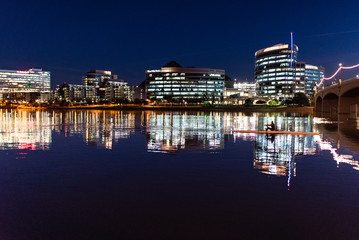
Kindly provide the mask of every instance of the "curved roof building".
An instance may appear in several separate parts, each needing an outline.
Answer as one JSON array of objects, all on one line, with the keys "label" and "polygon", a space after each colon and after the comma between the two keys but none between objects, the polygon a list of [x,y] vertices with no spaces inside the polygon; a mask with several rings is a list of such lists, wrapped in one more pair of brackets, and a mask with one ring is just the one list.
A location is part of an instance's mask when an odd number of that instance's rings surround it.
[{"label": "curved roof building", "polygon": [[298,46],[294,45],[292,50],[289,44],[278,44],[276,45],[258,50],[255,54],[255,82],[259,85],[258,93],[260,96],[264,96],[281,100],[292,98],[296,92],[304,92],[305,76],[305,69],[301,66],[304,64],[297,63],[298,50]]}]

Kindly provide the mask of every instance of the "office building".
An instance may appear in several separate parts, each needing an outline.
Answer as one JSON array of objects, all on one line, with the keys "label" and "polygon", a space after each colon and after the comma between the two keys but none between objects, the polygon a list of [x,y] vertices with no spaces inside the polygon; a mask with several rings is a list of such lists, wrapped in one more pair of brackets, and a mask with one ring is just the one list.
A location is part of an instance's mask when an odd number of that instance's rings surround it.
[{"label": "office building", "polygon": [[40,98],[41,94],[50,94],[50,71],[44,71],[41,69],[30,69],[25,71],[13,70],[0,70],[0,100],[16,100],[27,101],[34,100]]},{"label": "office building", "polygon": [[74,101],[79,102],[84,102],[91,103],[95,102],[96,98],[96,91],[94,86],[88,86],[64,83],[64,84],[57,86],[56,90],[55,91],[55,98],[61,101],[65,101],[70,102]]},{"label": "office building", "polygon": [[264,97],[268,97],[273,99],[284,100],[293,98],[294,94],[300,92],[305,93],[309,96],[313,95],[316,83],[319,83],[324,76],[324,68],[311,65],[297,61],[298,55],[298,47],[294,44],[292,50],[289,44],[280,44],[259,50],[255,54],[255,81],[258,85],[258,95]]},{"label": "office building", "polygon": [[234,82],[233,87],[234,88],[226,88],[226,91],[225,96],[228,97],[233,95],[237,95],[237,96],[250,98],[256,96],[257,86],[257,84],[256,83],[246,82]]},{"label": "office building", "polygon": [[161,69],[151,70],[146,70],[146,88],[147,98],[158,101],[182,101],[195,102],[208,101],[217,102],[222,101],[224,88],[225,71],[223,70],[204,68],[190,68],[180,67],[162,67]]},{"label": "office building", "polygon": [[308,96],[310,96],[314,95],[314,89],[317,83],[318,85],[320,82],[324,77],[325,68],[311,65],[307,64],[305,66],[305,91]]},{"label": "office building", "polygon": [[118,79],[118,75],[112,75],[111,71],[97,70],[88,71],[82,79],[83,86],[93,86],[96,91],[96,102],[107,101],[128,100],[132,100],[132,92],[129,86],[127,86],[127,83],[122,80]]},{"label": "office building", "polygon": [[146,88],[140,85],[138,86],[133,86],[132,88],[133,96],[133,100],[145,100],[147,98],[146,89]]},{"label": "office building", "polygon": [[117,75],[112,75],[111,71],[99,70],[91,70],[88,72],[86,72],[84,77],[82,77],[82,84],[85,86],[92,85],[90,86],[95,86],[99,84],[100,82],[104,82],[106,80],[113,79],[117,79]]},{"label": "office building", "polygon": [[292,50],[289,44],[279,44],[259,50],[255,53],[255,82],[258,83],[258,95],[273,98],[281,100],[293,97],[296,92],[304,92],[304,79],[299,75],[297,76],[295,72],[295,63],[297,62],[298,48],[295,44]]}]

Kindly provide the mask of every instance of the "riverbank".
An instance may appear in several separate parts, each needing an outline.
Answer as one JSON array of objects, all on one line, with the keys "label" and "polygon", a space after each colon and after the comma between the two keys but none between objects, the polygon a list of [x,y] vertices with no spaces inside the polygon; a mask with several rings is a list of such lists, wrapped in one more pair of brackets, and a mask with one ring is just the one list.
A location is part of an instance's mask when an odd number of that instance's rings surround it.
[{"label": "riverbank", "polygon": [[214,105],[202,106],[204,105],[197,106],[193,105],[193,106],[154,105],[126,104],[120,105],[89,105],[67,106],[58,106],[40,107],[18,106],[4,107],[6,106],[0,107],[2,109],[31,109],[54,110],[148,110],[155,111],[157,110],[162,111],[166,110],[167,111],[227,111],[250,112],[298,112],[313,113],[313,107],[294,107],[276,106],[276,107],[256,105],[251,106],[235,105]]}]

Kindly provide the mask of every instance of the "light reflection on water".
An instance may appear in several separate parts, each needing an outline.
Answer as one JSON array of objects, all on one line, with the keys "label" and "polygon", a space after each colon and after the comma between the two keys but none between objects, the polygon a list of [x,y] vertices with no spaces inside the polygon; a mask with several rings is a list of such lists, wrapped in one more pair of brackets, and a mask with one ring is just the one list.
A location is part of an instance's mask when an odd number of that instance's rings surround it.
[{"label": "light reflection on water", "polygon": [[[358,152],[356,138],[349,135],[357,130],[349,131],[341,125],[333,126],[332,122],[327,123],[323,120],[316,119],[309,115],[277,113],[191,112],[155,112],[149,111],[137,112],[115,111],[60,111],[0,110],[0,150],[51,150],[53,133],[60,133],[66,137],[81,136],[86,144],[111,150],[119,140],[129,138],[137,131],[146,136],[147,152],[170,153],[174,154],[180,151],[224,151],[226,140],[235,142],[241,140],[253,142],[253,167],[264,173],[279,176],[287,176],[289,186],[291,177],[296,177],[296,157],[303,155],[315,155],[323,151],[329,151],[339,167],[342,163],[351,165],[355,170],[359,170],[358,160],[353,155],[340,153],[339,148],[348,147],[354,153]],[[232,129],[263,129],[271,120],[275,122],[278,129],[286,131],[320,132],[320,136],[282,135],[270,135],[247,133],[231,133]],[[20,152],[25,156],[28,152]],[[344,129],[345,135],[340,129]]]}]

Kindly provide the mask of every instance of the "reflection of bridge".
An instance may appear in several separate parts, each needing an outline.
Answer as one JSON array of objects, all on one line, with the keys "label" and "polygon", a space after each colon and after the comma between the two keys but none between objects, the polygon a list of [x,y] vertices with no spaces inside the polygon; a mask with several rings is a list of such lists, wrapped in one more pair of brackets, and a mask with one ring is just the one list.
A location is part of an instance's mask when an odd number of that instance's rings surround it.
[{"label": "reflection of bridge", "polygon": [[330,139],[330,142],[336,143],[338,150],[342,146],[353,152],[359,153],[359,129],[357,121],[344,121],[339,123],[325,124],[320,124],[315,119],[314,123],[317,124],[317,127],[322,136],[319,136],[323,139]]},{"label": "reflection of bridge", "polygon": [[354,152],[359,152],[358,139],[359,134],[359,130],[355,127],[353,122],[344,122],[339,124],[318,124],[318,129],[321,133],[321,136],[315,136],[315,141],[320,147],[321,151],[326,150],[330,151],[332,155],[338,166],[343,163],[351,165],[355,170],[359,170],[359,162],[354,159],[352,155],[344,154],[340,154],[338,150],[343,146],[347,149]]},{"label": "reflection of bridge", "polygon": [[335,117],[339,114],[350,114],[350,118],[356,118],[358,110],[357,110],[359,103],[359,77],[341,82],[340,80],[338,84],[329,86],[318,91],[315,97],[315,111],[318,113],[326,114],[332,117]]}]

